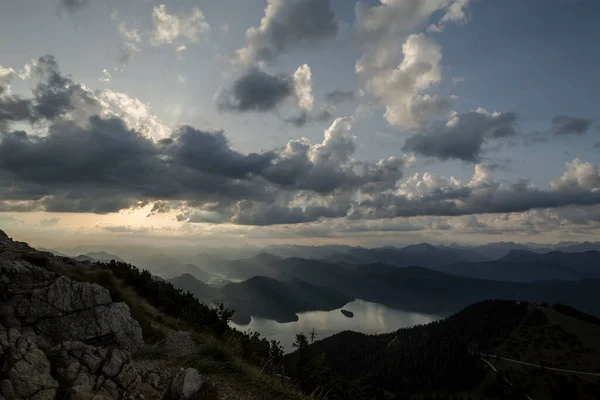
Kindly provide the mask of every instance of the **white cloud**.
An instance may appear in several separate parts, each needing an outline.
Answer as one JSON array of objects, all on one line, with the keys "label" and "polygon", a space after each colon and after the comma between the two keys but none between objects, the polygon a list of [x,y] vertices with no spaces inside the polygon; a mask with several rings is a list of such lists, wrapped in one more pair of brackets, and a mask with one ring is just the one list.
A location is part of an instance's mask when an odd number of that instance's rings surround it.
[{"label": "white cloud", "polygon": [[206,20],[205,16],[201,9],[196,7],[181,15],[169,14],[166,9],[166,5],[162,4],[153,9],[152,17],[154,28],[150,37],[150,43],[154,46],[158,46],[166,44],[176,44],[182,40],[187,40],[193,42],[197,42],[210,32],[211,26]]},{"label": "white cloud", "polygon": [[138,30],[134,28],[132,29],[127,29],[124,23],[119,23],[118,28],[119,32],[124,39],[130,42],[136,43],[140,43],[142,40],[141,36],[138,31]]},{"label": "white cloud", "polygon": [[101,77],[100,76],[99,81],[103,83],[109,83],[112,77],[110,73],[107,69],[103,69]]},{"label": "white cloud", "polygon": [[433,24],[428,27],[428,31],[439,32],[443,32],[443,31],[448,23],[453,23],[457,24],[462,25],[466,24],[468,17],[467,19],[466,9],[470,4],[473,0],[457,0],[447,8],[446,12],[440,20],[438,24]]},{"label": "white cloud", "polygon": [[[428,117],[447,110],[455,97],[441,97],[427,92],[442,79],[441,63],[442,53],[440,46],[434,41],[423,34],[414,34],[413,31],[421,24],[428,21],[436,11],[446,10],[440,24],[462,21],[461,14],[470,2],[463,0],[387,0],[374,7],[364,2],[359,2],[356,7],[356,22],[359,39],[363,42],[366,51],[356,64],[356,72],[366,92],[372,96],[378,104],[386,108],[385,116],[389,124],[407,128],[417,128]],[[400,48],[397,43],[404,43]]]},{"label": "white cloud", "polygon": [[579,158],[577,158],[571,162],[566,163],[567,170],[562,177],[556,179],[550,182],[550,185],[554,190],[561,191],[572,189],[583,189],[595,191],[600,191],[600,178],[597,165],[590,163],[582,163]]},{"label": "white cloud", "polygon": [[314,101],[312,90],[312,76],[311,69],[306,63],[297,69],[293,76],[294,88],[298,102],[299,107],[306,111],[310,111],[313,109]]},{"label": "white cloud", "polygon": [[393,69],[385,69],[375,72],[360,59],[357,63],[356,69],[359,76],[364,79],[366,91],[370,93],[380,105],[384,105],[386,109],[385,117],[390,125],[414,128],[418,128],[423,120],[428,117],[449,108],[452,99],[422,93],[441,80],[442,73],[440,64],[442,57],[441,49],[438,44],[423,34],[413,34],[408,37],[402,47],[403,59],[399,66]]},{"label": "white cloud", "polygon": [[465,77],[461,76],[457,77],[453,77],[452,79],[452,82],[455,84],[464,83],[465,81]]},{"label": "white cloud", "polygon": [[130,129],[135,129],[139,132],[154,139],[162,139],[168,136],[172,130],[167,126],[161,123],[158,117],[150,112],[150,106],[143,102],[138,98],[132,97],[124,93],[115,92],[107,89],[96,92],[96,96],[103,106],[102,115],[106,117],[111,116],[116,116],[122,119]]},{"label": "white cloud", "polygon": [[4,93],[10,93],[11,89],[11,85],[13,78],[17,75],[13,68],[6,68],[0,65],[0,95]]}]

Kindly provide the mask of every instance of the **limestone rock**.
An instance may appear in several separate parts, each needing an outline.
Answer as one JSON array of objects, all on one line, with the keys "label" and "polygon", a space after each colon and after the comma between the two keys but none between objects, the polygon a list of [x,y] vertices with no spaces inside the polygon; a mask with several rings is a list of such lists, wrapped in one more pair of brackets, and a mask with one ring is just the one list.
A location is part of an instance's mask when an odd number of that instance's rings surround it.
[{"label": "limestone rock", "polygon": [[0,304],[0,315],[13,326],[31,327],[52,346],[67,341],[82,341],[88,338],[114,333],[119,346],[128,350],[134,350],[143,344],[142,332],[139,323],[131,317],[129,307],[124,303],[113,303],[108,290],[96,284],[76,282],[64,276],[57,276],[24,260],[15,260],[7,259],[0,254],[0,292],[5,293],[6,301]]},{"label": "limestone rock", "polygon": [[3,326],[0,330],[0,339],[3,349],[4,357],[0,372],[4,378],[1,384],[1,394],[8,399],[54,400],[59,383],[50,375],[51,369],[50,362],[42,350],[38,349],[34,340],[30,336],[20,335],[18,331],[13,329],[9,331],[9,335],[5,335],[6,330]]},{"label": "limestone rock", "polygon": [[182,369],[174,378],[170,388],[170,394],[173,399],[178,400],[189,400],[200,391],[204,382],[204,379],[200,373],[194,368],[189,368],[184,370]]},{"label": "limestone rock", "polygon": [[119,349],[106,350],[87,345],[80,342],[66,342],[52,349],[56,359],[56,370],[61,382],[64,382],[65,389],[70,395],[72,399],[88,399],[97,398],[116,399],[121,394],[130,391],[140,382],[140,378],[132,363],[130,354],[126,351]]}]

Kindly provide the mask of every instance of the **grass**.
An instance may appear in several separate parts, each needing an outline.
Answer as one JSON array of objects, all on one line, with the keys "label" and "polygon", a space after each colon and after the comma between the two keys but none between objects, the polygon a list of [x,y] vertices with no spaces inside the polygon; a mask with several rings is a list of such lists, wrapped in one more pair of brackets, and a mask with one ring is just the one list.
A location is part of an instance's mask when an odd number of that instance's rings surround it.
[{"label": "grass", "polygon": [[168,353],[166,349],[164,340],[160,340],[155,342],[146,344],[137,349],[133,356],[134,359],[162,359],[167,357]]},{"label": "grass", "polygon": [[227,334],[222,340],[209,333],[203,332],[195,334],[194,339],[198,345],[198,351],[187,359],[188,364],[203,373],[212,374],[219,373],[233,376],[236,380],[253,386],[273,394],[277,398],[293,400],[314,400],[314,397],[308,396],[299,391],[294,385],[275,376],[265,373],[258,367],[250,363],[242,357],[243,350],[238,338]]}]

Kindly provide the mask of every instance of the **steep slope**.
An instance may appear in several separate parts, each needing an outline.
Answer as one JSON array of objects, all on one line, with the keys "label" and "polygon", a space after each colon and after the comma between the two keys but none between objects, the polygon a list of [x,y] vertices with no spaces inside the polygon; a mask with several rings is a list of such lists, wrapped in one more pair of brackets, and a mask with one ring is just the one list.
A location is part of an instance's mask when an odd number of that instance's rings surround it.
[{"label": "steep slope", "polygon": [[201,281],[191,274],[184,274],[169,280],[174,286],[186,292],[190,292],[201,302],[209,304],[211,301],[219,299],[220,293],[219,289],[212,287]]},{"label": "steep slope", "polygon": [[[545,365],[562,365],[594,373],[600,359],[600,326],[587,322],[585,314],[565,316],[549,306],[507,301],[487,301],[475,304],[444,320],[383,335],[365,335],[352,332],[344,332],[316,342],[310,347],[313,355],[326,354],[325,364],[341,376],[359,381],[368,388],[372,397],[399,399],[446,398],[524,399],[527,393],[540,400],[563,398],[596,399],[600,392],[599,377],[587,379],[531,367],[525,369],[518,364],[480,355],[501,353],[503,358],[509,355],[515,359]],[[496,365],[502,375],[498,377],[485,361]],[[287,356],[288,365],[293,365],[297,354]],[[509,377],[511,384],[507,384],[501,377]]]}]

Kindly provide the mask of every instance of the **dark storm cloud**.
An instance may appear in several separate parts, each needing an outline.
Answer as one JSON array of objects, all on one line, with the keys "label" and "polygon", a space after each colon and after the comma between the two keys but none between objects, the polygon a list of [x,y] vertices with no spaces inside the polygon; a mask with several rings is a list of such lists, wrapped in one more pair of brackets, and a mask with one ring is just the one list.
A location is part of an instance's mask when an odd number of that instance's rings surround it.
[{"label": "dark storm cloud", "polygon": [[171,160],[175,161],[188,168],[211,174],[237,179],[243,179],[252,174],[260,175],[263,170],[268,167],[276,156],[275,152],[270,152],[261,154],[253,153],[246,155],[239,153],[231,148],[223,132],[205,132],[197,130],[189,126],[184,126],[179,129],[172,138],[160,142],[164,148],[164,152],[170,156]]},{"label": "dark storm cloud", "polygon": [[33,88],[33,99],[23,99],[17,96],[0,96],[0,128],[8,122],[13,121],[24,121],[34,123],[43,120],[52,121],[77,108],[91,115],[101,112],[101,106],[94,94],[68,77],[61,75],[56,62],[53,56],[49,55],[38,58],[35,63],[33,69],[33,74],[42,80]]},{"label": "dark storm cloud", "polygon": [[348,101],[354,101],[356,94],[354,90],[344,91],[340,90],[336,90],[328,93],[324,96],[326,101],[331,103],[336,104]]},{"label": "dark storm cloud", "polygon": [[416,133],[407,139],[403,149],[417,154],[442,160],[456,159],[469,162],[479,162],[485,141],[514,136],[516,132],[517,114],[512,112],[492,114],[481,112],[469,112],[457,115],[451,120],[446,123],[435,123],[430,127]]},{"label": "dark storm cloud", "polygon": [[569,134],[581,135],[585,134],[590,128],[592,126],[593,120],[575,117],[562,115],[552,118],[552,132],[557,135],[571,135]]},{"label": "dark storm cloud", "polygon": [[[177,211],[180,221],[258,225],[307,223],[328,218],[373,219],[419,216],[454,216],[493,213],[501,214],[539,209],[600,204],[600,177],[596,166],[577,159],[567,165],[567,173],[550,183],[551,190],[540,190],[523,181],[510,185],[502,185],[492,179],[493,168],[482,164],[476,165],[473,179],[466,186],[455,180],[443,179],[400,183],[407,158],[391,158],[375,162],[360,162],[354,159],[358,143],[351,133],[353,118],[337,118],[325,132],[321,143],[310,143],[308,139],[292,140],[285,147],[260,153],[244,154],[232,148],[223,132],[207,132],[183,125],[163,139],[156,141],[132,129],[120,118],[108,117],[94,93],[60,73],[52,56],[39,59],[34,72],[41,81],[34,89],[32,98],[24,99],[3,95],[0,99],[0,115],[4,124],[0,132],[0,211],[43,211],[109,213],[153,204],[152,213]],[[448,123],[435,125],[410,137],[405,147],[417,153],[444,159],[455,158],[477,162],[485,142],[515,135],[516,113],[494,114],[479,111],[454,116]],[[44,120],[44,132],[38,134],[12,128],[14,122],[35,122]]]},{"label": "dark storm cloud", "polygon": [[284,75],[271,75],[258,69],[253,68],[236,80],[231,89],[220,93],[217,99],[217,104],[220,110],[225,111],[244,112],[253,111],[264,112],[271,111],[288,98],[294,95],[294,86],[291,77]]},{"label": "dark storm cloud", "polygon": [[258,62],[272,62],[280,55],[300,46],[308,46],[315,45],[325,40],[336,36],[339,28],[339,23],[333,11],[330,0],[291,0],[279,1],[269,0],[267,6],[269,11],[262,20],[260,26],[250,28],[246,33],[246,47],[237,51],[238,55],[243,62],[249,65]]}]

